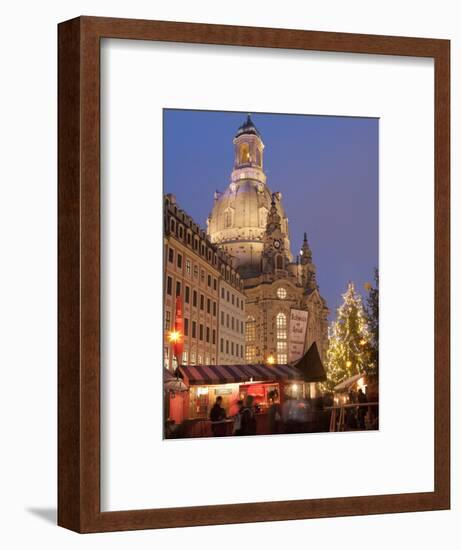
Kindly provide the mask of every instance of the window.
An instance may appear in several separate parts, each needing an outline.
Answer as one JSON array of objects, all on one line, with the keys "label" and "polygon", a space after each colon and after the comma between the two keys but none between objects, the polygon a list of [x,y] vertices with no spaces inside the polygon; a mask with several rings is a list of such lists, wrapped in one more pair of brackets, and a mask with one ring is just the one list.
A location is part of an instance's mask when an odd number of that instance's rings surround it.
[{"label": "window", "polygon": [[190,301],[190,288],[189,286],[185,286],[185,303],[189,303]]},{"label": "window", "polygon": [[188,245],[192,244],[191,243],[191,234],[188,232],[187,231],[186,240]]},{"label": "window", "polygon": [[231,327],[233,331],[235,327],[235,320],[233,316],[232,315],[231,322]]},{"label": "window", "polygon": [[235,297],[233,293],[232,295],[232,305],[236,304],[235,303]]},{"label": "window", "polygon": [[254,363],[256,359],[256,349],[254,344],[248,344],[246,345],[246,349],[245,358],[247,363]]},{"label": "window", "polygon": [[177,256],[177,265],[178,269],[182,269],[182,255],[178,253]]},{"label": "window", "polygon": [[217,330],[213,329],[212,334],[212,344],[215,345],[216,343],[216,331]]},{"label": "window", "polygon": [[181,292],[181,284],[178,280],[176,283],[176,296],[180,296]]},{"label": "window", "polygon": [[200,324],[199,327],[199,340],[203,341],[203,324]]},{"label": "window", "polygon": [[240,345],[240,357],[243,358],[243,345]]},{"label": "window", "polygon": [[225,315],[223,311],[221,313],[221,325],[224,325],[224,321],[225,323],[224,319]]},{"label": "window", "polygon": [[170,224],[170,228],[171,232],[175,232],[176,228],[175,220],[173,219],[171,219]]},{"label": "window", "polygon": [[232,342],[231,345],[231,355],[234,355],[234,342]]},{"label": "window", "polygon": [[197,307],[197,292],[195,289],[193,292],[193,307]]},{"label": "window", "polygon": [[172,279],[169,275],[167,278],[167,293],[168,295],[172,295]]},{"label": "window", "polygon": [[204,310],[204,295],[202,294],[200,294],[200,309],[203,310]]},{"label": "window", "polygon": [[201,282],[203,283],[205,278],[205,274],[204,270],[201,270],[200,275]]},{"label": "window", "polygon": [[247,343],[254,343],[256,339],[256,322],[254,317],[249,316],[247,319],[246,324],[246,331],[245,338]]},{"label": "window", "polygon": [[187,365],[188,361],[188,353],[187,351],[183,351],[182,358],[182,363],[183,365]]},{"label": "window", "polygon": [[277,342],[277,363],[280,364],[286,364],[287,362],[287,342],[285,341],[281,341]]},{"label": "window", "polygon": [[207,313],[210,314],[211,312],[211,301],[208,297],[207,302]]},{"label": "window", "polygon": [[210,341],[210,328],[208,327],[206,327],[206,342],[209,343]]},{"label": "window", "polygon": [[287,364],[287,316],[281,312],[276,315],[276,320],[277,352],[277,364]]},{"label": "window", "polygon": [[200,353],[198,356],[198,365],[202,365],[202,356]]},{"label": "window", "polygon": [[250,153],[249,144],[247,143],[243,143],[240,145],[239,152],[239,163],[242,164],[249,163],[250,161]]},{"label": "window", "polygon": [[229,328],[229,323],[230,319],[229,314],[226,314],[226,327]]},{"label": "window", "polygon": [[213,288],[215,292],[217,289],[217,280],[215,277],[213,280]]},{"label": "window", "polygon": [[165,330],[169,330],[171,325],[171,312],[167,310],[166,312],[165,310],[165,323],[164,328]]},{"label": "window", "polygon": [[241,300],[241,310],[245,309],[244,308],[244,302],[245,301]]},{"label": "window", "polygon": [[283,258],[280,254],[276,256],[276,269],[283,269]]},{"label": "window", "polygon": [[190,365],[195,365],[196,361],[196,355],[195,351],[192,351],[190,357]]},{"label": "window", "polygon": [[211,275],[208,275],[207,277],[207,281],[208,287],[211,287]]},{"label": "window", "polygon": [[187,336],[188,336],[189,332],[189,320],[188,318],[184,318],[184,335]]},{"label": "window", "polygon": [[187,276],[191,277],[191,261],[188,259],[187,258],[185,264],[186,268],[186,272]]},{"label": "window", "polygon": [[277,289],[277,297],[280,299],[285,299],[287,295],[287,292],[285,288],[281,287]]},{"label": "window", "polygon": [[210,363],[210,358],[209,354],[206,354],[205,357],[205,365],[209,365]]},{"label": "window", "polygon": [[277,340],[286,340],[287,338],[287,322],[286,315],[283,313],[278,313],[276,317],[276,322]]},{"label": "window", "polygon": [[171,248],[169,248],[168,253],[168,261],[171,263],[175,262],[174,261],[174,250]]},{"label": "window", "polygon": [[231,301],[230,300],[230,294],[228,290],[227,292],[227,302]]},{"label": "window", "polygon": [[226,354],[230,353],[229,352],[229,342],[230,341],[226,340]]},{"label": "window", "polygon": [[222,337],[220,340],[220,352],[223,353],[224,349],[224,341]]},{"label": "window", "polygon": [[244,325],[242,320],[241,322],[241,334],[243,334],[244,330]]},{"label": "window", "polygon": [[237,297],[236,300],[236,305],[238,309],[240,306],[239,301],[239,297]]},{"label": "window", "polygon": [[216,317],[217,313],[217,304],[214,300],[213,302],[213,316]]},{"label": "window", "polygon": [[180,239],[183,239],[184,231],[183,232],[183,227],[181,226],[179,226],[179,235]]},{"label": "window", "polygon": [[225,295],[225,291],[223,287],[221,289],[221,298],[224,299]]},{"label": "window", "polygon": [[196,338],[196,321],[192,321],[192,338]]},{"label": "window", "polygon": [[224,227],[227,228],[232,227],[233,223],[233,215],[232,210],[233,209],[227,208],[224,213]]},{"label": "window", "polygon": [[194,265],[194,277],[197,278],[198,276],[198,266],[196,265]]}]

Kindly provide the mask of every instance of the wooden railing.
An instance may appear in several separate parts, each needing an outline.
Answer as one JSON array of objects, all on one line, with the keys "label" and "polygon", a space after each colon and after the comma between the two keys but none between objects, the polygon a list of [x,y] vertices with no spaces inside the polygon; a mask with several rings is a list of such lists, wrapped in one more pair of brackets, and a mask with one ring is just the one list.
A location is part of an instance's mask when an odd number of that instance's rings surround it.
[{"label": "wooden railing", "polygon": [[[364,403],[347,403],[331,406],[333,407],[325,407],[326,410],[331,410],[330,425],[330,432],[341,431],[345,431],[346,409],[357,409],[367,407],[374,407],[379,406],[378,402]],[[339,410],[339,417],[337,421],[337,413]]]}]

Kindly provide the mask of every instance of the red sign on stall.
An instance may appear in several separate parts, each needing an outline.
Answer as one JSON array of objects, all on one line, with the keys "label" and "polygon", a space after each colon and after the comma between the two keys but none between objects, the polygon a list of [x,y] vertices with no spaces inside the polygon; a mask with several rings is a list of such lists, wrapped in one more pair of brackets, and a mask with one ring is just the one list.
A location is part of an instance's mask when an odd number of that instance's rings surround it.
[{"label": "red sign on stall", "polygon": [[177,358],[178,366],[181,364],[184,344],[184,325],[183,310],[182,299],[179,294],[176,298],[175,323],[175,327],[174,329],[177,335],[178,335],[175,342],[173,346],[174,350],[174,356]]}]

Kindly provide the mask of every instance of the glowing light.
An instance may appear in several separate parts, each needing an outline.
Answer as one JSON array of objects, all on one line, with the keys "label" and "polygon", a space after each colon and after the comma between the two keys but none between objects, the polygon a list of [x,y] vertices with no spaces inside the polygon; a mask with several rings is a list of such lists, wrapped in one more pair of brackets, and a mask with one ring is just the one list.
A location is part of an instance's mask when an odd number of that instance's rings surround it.
[{"label": "glowing light", "polygon": [[181,335],[182,334],[178,331],[171,331],[168,336],[169,342],[173,344],[174,344],[180,341]]},{"label": "glowing light", "polygon": [[295,393],[298,389],[298,385],[297,384],[294,384],[293,383],[292,388]]},{"label": "glowing light", "polygon": [[274,365],[275,363],[275,359],[273,355],[270,355],[267,359],[267,364],[270,365]]},{"label": "glowing light", "polygon": [[365,339],[363,339],[359,342],[361,346],[363,346],[367,343]]},{"label": "glowing light", "polygon": [[349,359],[347,362],[346,360],[346,366],[349,367],[353,364],[352,363]]}]

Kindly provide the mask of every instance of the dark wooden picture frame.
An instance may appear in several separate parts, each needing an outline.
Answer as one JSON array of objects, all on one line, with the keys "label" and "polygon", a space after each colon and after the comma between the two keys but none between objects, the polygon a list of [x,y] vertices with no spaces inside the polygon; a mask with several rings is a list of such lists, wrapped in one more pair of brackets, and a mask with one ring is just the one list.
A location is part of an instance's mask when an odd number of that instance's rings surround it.
[{"label": "dark wooden picture frame", "polygon": [[[448,509],[450,505],[450,279],[450,221],[450,42],[445,40],[214,25],[89,17],[79,17],[59,25],[58,36],[59,135],[58,244],[59,263],[58,362],[58,524],[81,533],[153,528],[236,523]],[[101,512],[100,505],[100,71],[100,40],[110,38],[257,47],[422,57],[433,58],[435,67],[435,212],[435,258],[434,380],[435,394],[434,417],[434,492],[300,500],[109,512]]]}]

